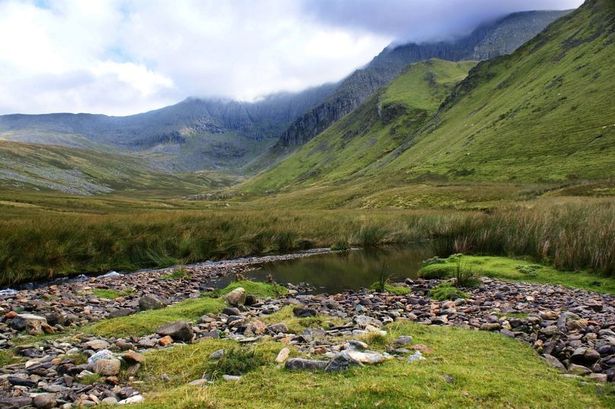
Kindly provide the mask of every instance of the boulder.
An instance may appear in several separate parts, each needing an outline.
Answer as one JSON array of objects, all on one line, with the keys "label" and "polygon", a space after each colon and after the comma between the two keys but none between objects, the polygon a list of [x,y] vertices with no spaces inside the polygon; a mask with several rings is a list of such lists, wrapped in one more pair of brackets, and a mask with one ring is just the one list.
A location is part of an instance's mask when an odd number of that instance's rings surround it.
[{"label": "boulder", "polygon": [[240,287],[238,287],[230,292],[224,297],[227,303],[232,306],[237,306],[245,304],[246,298],[246,292],[244,288]]},{"label": "boulder", "polygon": [[267,329],[270,333],[275,334],[284,333],[288,333],[289,331],[287,326],[283,323],[277,323],[268,326]]},{"label": "boulder", "polygon": [[103,360],[104,359],[106,360],[115,358],[114,354],[110,351],[105,349],[97,352],[88,358],[88,364],[90,368],[94,368],[95,363],[99,360]]},{"label": "boulder", "polygon": [[93,368],[95,373],[99,374],[103,376],[115,376],[119,374],[121,367],[121,361],[115,357],[110,359],[100,359],[95,362]]},{"label": "boulder", "polygon": [[286,361],[285,368],[289,370],[324,370],[327,366],[329,362],[321,360],[314,360],[299,358],[294,358]]},{"label": "boulder", "polygon": [[161,336],[168,336],[172,337],[176,341],[187,342],[191,342],[194,334],[191,326],[187,322],[183,321],[177,321],[162,325],[157,331],[157,334]]},{"label": "boulder", "polygon": [[136,363],[143,364],[145,361],[145,356],[141,354],[132,350],[129,350],[122,355],[122,357],[126,362],[131,363]]},{"label": "boulder", "polygon": [[44,333],[42,328],[43,324],[48,325],[45,317],[40,316],[32,314],[24,313],[22,314],[18,314],[11,320],[10,325],[13,329],[20,331],[25,330],[28,334],[33,335],[40,335]]},{"label": "boulder", "polygon": [[34,397],[32,403],[36,408],[41,409],[50,409],[56,406],[57,402],[57,398],[55,394],[47,393],[42,393],[44,394],[39,394]]},{"label": "boulder", "polygon": [[141,311],[161,309],[167,305],[161,299],[153,295],[148,294],[140,297],[138,304]]},{"label": "boulder", "polygon": [[111,346],[110,345],[107,341],[103,340],[96,339],[87,342],[83,345],[87,348],[96,351],[107,349]]},{"label": "boulder", "polygon": [[213,352],[209,355],[209,359],[213,360],[217,360],[221,359],[224,355],[225,351],[224,349],[220,349]]},{"label": "boulder", "polygon": [[362,328],[366,328],[369,326],[379,328],[383,325],[381,321],[375,318],[365,315],[359,315],[354,318],[354,322],[360,327]]}]

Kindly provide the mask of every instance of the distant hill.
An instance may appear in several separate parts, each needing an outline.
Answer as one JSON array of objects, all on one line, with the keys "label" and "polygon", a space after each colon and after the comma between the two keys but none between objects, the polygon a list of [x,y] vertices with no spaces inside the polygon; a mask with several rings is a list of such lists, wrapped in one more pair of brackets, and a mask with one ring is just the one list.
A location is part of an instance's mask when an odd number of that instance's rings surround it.
[{"label": "distant hill", "polygon": [[[362,177],[380,181],[383,188],[391,181],[404,182],[424,180],[566,181],[580,179],[603,179],[615,176],[615,70],[615,3],[609,0],[589,0],[580,9],[550,25],[548,29],[510,55],[483,62],[471,70],[468,76],[455,87],[448,87],[456,76],[450,63],[439,61],[414,65],[377,96],[309,142],[272,169],[247,182],[244,188],[249,191],[291,190],[311,185],[355,182]],[[422,109],[416,109],[420,100],[427,100]],[[445,67],[452,74],[442,76]],[[442,93],[445,89],[451,91],[446,98]],[[444,100],[438,108],[438,99]]]},{"label": "distant hill", "polygon": [[146,113],[123,117],[87,114],[9,115],[0,116],[0,139],[19,142],[74,147],[98,150],[114,150],[139,156],[163,171],[191,171],[205,169],[229,171],[241,166],[273,144],[276,138],[291,121],[316,104],[333,91],[334,85],[328,84],[298,93],[284,93],[272,95],[254,103],[240,102],[228,100],[189,98],[175,105]]}]

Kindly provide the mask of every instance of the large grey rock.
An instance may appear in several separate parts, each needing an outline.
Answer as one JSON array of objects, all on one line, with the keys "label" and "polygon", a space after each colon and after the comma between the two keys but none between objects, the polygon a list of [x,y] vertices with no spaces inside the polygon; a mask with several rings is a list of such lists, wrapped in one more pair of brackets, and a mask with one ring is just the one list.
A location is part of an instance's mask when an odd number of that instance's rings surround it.
[{"label": "large grey rock", "polygon": [[90,368],[94,368],[95,363],[99,360],[106,360],[115,358],[114,354],[110,351],[105,349],[97,352],[88,358],[88,364]]},{"label": "large grey rock", "polygon": [[240,287],[238,287],[230,292],[224,297],[227,303],[232,306],[237,306],[245,304],[246,298],[246,292],[244,288]]},{"label": "large grey rock", "polygon": [[324,370],[327,366],[329,362],[322,360],[314,360],[299,358],[294,358],[286,361],[285,368],[289,370]]},{"label": "large grey rock", "polygon": [[164,308],[166,305],[164,301],[154,295],[148,294],[143,296],[139,300],[139,309],[142,311],[160,309]]},{"label": "large grey rock", "polygon": [[174,341],[190,342],[193,337],[193,331],[191,326],[187,322],[183,321],[177,321],[169,323],[163,325],[157,330],[157,334],[163,336],[170,336]]},{"label": "large grey rock", "polygon": [[103,376],[115,376],[119,374],[121,367],[121,361],[115,357],[110,359],[100,359],[96,361],[93,368],[95,373],[99,374]]},{"label": "large grey rock", "polygon": [[354,321],[359,327],[364,328],[370,326],[374,327],[379,328],[383,325],[381,321],[375,318],[365,315],[359,315],[354,318]]},{"label": "large grey rock", "polygon": [[35,396],[32,402],[35,407],[39,409],[50,409],[56,406],[57,402],[57,398],[55,394],[48,393],[44,393]]},{"label": "large grey rock", "polygon": [[26,330],[30,335],[39,335],[43,333],[42,328],[43,324],[47,324],[46,318],[38,315],[23,313],[16,316],[11,320],[10,324],[13,329],[20,331]]}]

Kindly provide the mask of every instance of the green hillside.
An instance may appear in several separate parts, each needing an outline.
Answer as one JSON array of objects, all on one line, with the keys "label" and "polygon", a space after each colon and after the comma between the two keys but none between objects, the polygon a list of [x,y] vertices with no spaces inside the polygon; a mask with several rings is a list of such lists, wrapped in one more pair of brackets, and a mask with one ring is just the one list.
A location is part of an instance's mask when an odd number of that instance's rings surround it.
[{"label": "green hillside", "polygon": [[343,182],[351,179],[355,185],[361,176],[385,188],[413,181],[430,179],[439,181],[554,182],[607,179],[615,174],[615,70],[615,3],[607,0],[592,0],[573,13],[555,22],[544,32],[511,55],[481,63],[461,82],[472,63],[458,64],[437,60],[414,65],[382,92],[316,138],[277,166],[245,184],[245,189],[252,192],[287,190],[303,187]]},{"label": "green hillside", "polygon": [[220,187],[228,185],[233,179],[228,176],[222,176],[209,172],[173,175],[160,173],[140,159],[115,153],[57,146],[49,146],[0,141],[0,188],[9,189],[22,189],[42,191],[59,191],[67,193],[85,195],[118,192],[145,192],[149,195],[164,194],[183,194],[198,193],[207,187]]},{"label": "green hillside", "polygon": [[322,181],[329,182],[342,180],[354,177],[369,165],[376,162],[397,148],[420,128],[433,114],[441,103],[459,81],[463,80],[475,62],[451,62],[435,59],[424,62],[413,64],[384,90],[372,97],[359,108],[336,123],[273,169],[258,176],[245,185],[246,190],[255,191],[278,190],[290,185],[307,185]]},{"label": "green hillside", "polygon": [[430,128],[410,143],[410,147],[386,167],[385,172],[411,179],[424,174],[435,174],[451,178],[486,180],[553,181],[608,178],[615,174],[615,58],[615,1],[595,0],[586,3],[576,12],[556,22],[542,34],[511,55],[480,64],[453,93]]}]

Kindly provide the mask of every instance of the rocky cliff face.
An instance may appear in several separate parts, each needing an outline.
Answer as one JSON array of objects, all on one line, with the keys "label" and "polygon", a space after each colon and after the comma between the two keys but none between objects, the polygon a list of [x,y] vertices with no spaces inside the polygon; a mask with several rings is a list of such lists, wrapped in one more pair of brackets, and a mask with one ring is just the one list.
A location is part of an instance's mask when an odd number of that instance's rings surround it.
[{"label": "rocky cliff face", "polygon": [[514,13],[493,23],[480,26],[469,35],[455,41],[420,44],[412,43],[394,47],[387,47],[363,69],[356,71],[340,83],[335,92],[324,101],[295,120],[283,133],[273,149],[275,153],[282,153],[304,144],[336,121],[356,108],[377,90],[389,83],[410,64],[432,58],[438,58],[452,61],[489,59],[512,52],[539,33],[551,23],[569,11],[535,11],[531,12]]}]

